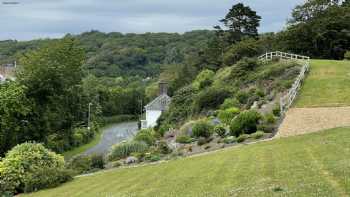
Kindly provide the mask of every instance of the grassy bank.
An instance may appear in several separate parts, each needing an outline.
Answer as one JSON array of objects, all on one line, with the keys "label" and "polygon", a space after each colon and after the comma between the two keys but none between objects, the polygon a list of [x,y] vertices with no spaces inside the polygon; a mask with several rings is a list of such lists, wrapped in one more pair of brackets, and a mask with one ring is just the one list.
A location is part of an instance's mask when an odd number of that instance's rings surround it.
[{"label": "grassy bank", "polygon": [[305,196],[347,196],[350,192],[350,149],[350,128],[340,128],[313,134],[288,138],[228,149],[218,152],[196,157],[181,159],[151,166],[126,169],[118,169],[101,173],[91,176],[78,178],[71,182],[57,188],[36,193],[28,196],[44,197],[77,196],[91,197],[100,196],[218,196]]},{"label": "grassy bank", "polygon": [[300,95],[296,102],[296,107],[329,107],[346,106],[350,106],[350,61],[344,61],[322,60],[312,60],[311,65],[311,70],[301,90]]}]

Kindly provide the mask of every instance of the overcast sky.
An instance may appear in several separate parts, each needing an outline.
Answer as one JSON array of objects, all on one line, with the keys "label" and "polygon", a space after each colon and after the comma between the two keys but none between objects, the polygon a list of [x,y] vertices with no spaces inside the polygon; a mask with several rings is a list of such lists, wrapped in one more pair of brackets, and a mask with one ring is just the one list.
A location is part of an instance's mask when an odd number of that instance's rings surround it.
[{"label": "overcast sky", "polygon": [[[262,22],[260,32],[277,31],[282,29],[294,6],[303,2],[303,0],[242,0],[240,1],[232,0],[130,0],[0,0],[0,40],[10,39],[27,40],[38,38],[57,37],[61,37],[67,33],[71,33],[75,34],[94,29],[105,32],[121,32],[125,33],[132,32],[138,33],[149,32],[184,32],[197,29],[212,29],[212,26],[218,24],[218,20],[222,18],[235,3],[242,2],[257,11],[262,18]],[[5,4],[2,2],[12,2],[14,1],[20,2],[16,5]]]}]

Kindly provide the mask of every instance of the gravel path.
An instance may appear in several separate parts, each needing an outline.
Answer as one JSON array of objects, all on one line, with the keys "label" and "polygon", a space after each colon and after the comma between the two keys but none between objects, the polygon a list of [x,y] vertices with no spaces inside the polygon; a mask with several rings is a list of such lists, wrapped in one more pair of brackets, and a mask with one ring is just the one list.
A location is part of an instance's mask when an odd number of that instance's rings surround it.
[{"label": "gravel path", "polygon": [[108,152],[113,145],[132,138],[134,137],[138,130],[138,127],[137,122],[129,122],[125,123],[113,124],[105,128],[102,132],[103,132],[101,140],[99,144],[83,153],[84,155],[99,154],[104,154],[108,153]]},{"label": "gravel path", "polygon": [[328,107],[326,108],[293,108],[289,109],[284,120],[283,121],[276,136],[277,137],[286,137],[290,136],[303,134],[325,130],[340,127],[345,127],[350,126],[350,107]]}]

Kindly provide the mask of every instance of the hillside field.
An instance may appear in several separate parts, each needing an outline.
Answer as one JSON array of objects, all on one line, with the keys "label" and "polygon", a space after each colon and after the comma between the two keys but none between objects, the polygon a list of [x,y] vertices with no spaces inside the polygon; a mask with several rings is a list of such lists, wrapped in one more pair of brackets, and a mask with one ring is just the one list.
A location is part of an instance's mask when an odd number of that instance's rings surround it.
[{"label": "hillside field", "polygon": [[319,60],[311,60],[311,69],[309,74],[301,90],[300,96],[298,98],[296,102],[295,107],[329,107],[350,106],[350,61]]},{"label": "hillside field", "polygon": [[348,196],[350,192],[350,139],[350,128],[340,128],[312,134],[281,139],[250,145],[245,145],[235,148],[231,148],[214,153],[190,158],[180,159],[166,163],[141,167],[125,169],[117,169],[100,173],[90,176],[77,178],[73,181],[55,189],[47,190],[25,196],[46,197],[85,196],[83,197],[110,196],[120,197],[125,196],[211,196],[328,196]]}]

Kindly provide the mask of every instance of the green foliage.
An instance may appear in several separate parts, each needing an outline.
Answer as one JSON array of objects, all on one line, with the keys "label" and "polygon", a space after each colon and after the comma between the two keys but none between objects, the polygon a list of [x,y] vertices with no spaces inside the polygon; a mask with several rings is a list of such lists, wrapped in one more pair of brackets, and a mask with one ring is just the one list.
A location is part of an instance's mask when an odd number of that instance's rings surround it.
[{"label": "green foliage", "polygon": [[231,96],[231,94],[227,89],[221,88],[216,88],[212,87],[204,90],[197,95],[194,102],[194,108],[195,112],[200,112],[205,109],[217,109],[225,100]]},{"label": "green foliage", "polygon": [[91,156],[79,155],[75,157],[71,158],[67,164],[67,168],[72,170],[77,174],[87,173],[95,169],[103,169],[105,164],[105,162],[102,155],[93,155]]},{"label": "green foliage", "polygon": [[276,105],[273,109],[272,113],[273,113],[274,116],[279,117],[281,114],[281,109],[279,105]]},{"label": "green foliage", "polygon": [[226,135],[226,129],[224,125],[218,125],[214,127],[214,131],[217,135],[221,137],[225,137]]},{"label": "green foliage", "polygon": [[233,136],[229,136],[225,138],[224,138],[223,142],[226,144],[231,144],[236,142],[237,140],[237,138]]},{"label": "green foliage", "polygon": [[254,139],[259,139],[263,137],[265,133],[262,131],[258,131],[254,133],[249,136]]},{"label": "green foliage", "polygon": [[247,134],[243,134],[241,135],[237,138],[237,142],[240,143],[244,142],[245,141],[249,138],[249,135]]},{"label": "green foliage", "polygon": [[2,156],[10,149],[14,146],[26,140],[34,137],[34,135],[31,131],[28,124],[30,119],[31,113],[33,106],[31,101],[26,97],[25,92],[25,87],[15,82],[8,82],[0,85],[0,148],[0,156]]},{"label": "green foliage", "polygon": [[233,108],[229,108],[224,110],[220,110],[218,114],[218,118],[224,123],[228,125],[229,125],[234,118],[240,113],[240,110],[238,108],[232,107]]},{"label": "green foliage", "polygon": [[55,186],[65,181],[70,179],[69,175],[63,174],[64,170],[64,158],[48,150],[42,144],[26,143],[19,145],[15,146],[12,150],[7,153],[5,158],[0,163],[0,192],[24,192],[22,191],[28,192],[43,188]]},{"label": "green foliage", "polygon": [[344,55],[344,59],[346,60],[350,60],[350,51],[347,51]]},{"label": "green foliage", "polygon": [[148,149],[149,148],[147,144],[144,142],[134,141],[130,141],[132,142],[126,142],[119,144],[114,145],[110,151],[108,155],[108,159],[111,161],[117,160],[125,158],[129,156],[133,153],[145,153]]},{"label": "green foliage", "polygon": [[154,135],[155,135],[155,134],[153,129],[146,129],[139,131],[135,137],[134,138],[135,141],[144,142],[149,146],[151,146],[155,144],[156,139]]},{"label": "green foliage", "polygon": [[240,104],[238,100],[234,98],[228,98],[227,100],[226,98],[224,102],[220,107],[221,110],[225,110],[229,108],[235,107],[239,107]]},{"label": "green foliage", "polygon": [[192,129],[193,135],[193,137],[197,137],[197,138],[201,137],[208,138],[212,135],[213,131],[213,127],[208,121],[204,120],[199,120],[201,121],[198,121],[194,124]]},{"label": "green foliage", "polygon": [[192,141],[192,138],[186,135],[181,135],[176,137],[176,141],[177,143],[186,144],[192,143],[193,139]]},{"label": "green foliage", "polygon": [[249,111],[247,111],[243,112],[236,117],[232,122],[230,126],[230,129],[231,135],[237,136],[237,137],[242,134],[249,134],[253,133],[257,131],[257,126],[261,117],[261,115],[257,112],[253,110]]},{"label": "green foliage", "polygon": [[231,72],[231,78],[235,79],[239,79],[245,76],[256,69],[259,65],[257,61],[257,59],[248,58],[244,58],[238,62],[234,65],[233,66]]},{"label": "green foliage", "polygon": [[274,115],[275,114],[268,113],[270,114],[266,114],[264,117],[264,121],[269,124],[273,124],[276,123],[276,119]]},{"label": "green foliage", "polygon": [[224,59],[223,60],[225,65],[230,66],[234,65],[235,64],[239,61],[244,58],[251,57],[255,57],[263,53],[263,51],[259,42],[255,39],[250,38],[250,39],[243,40],[234,45],[231,46],[224,55]]},{"label": "green foliage", "polygon": [[198,75],[195,80],[194,80],[192,84],[195,89],[202,89],[207,87],[211,85],[213,81],[213,78],[215,74],[213,71],[209,70],[205,69],[207,70],[204,70],[200,73]]},{"label": "green foliage", "polygon": [[157,145],[157,147],[160,153],[163,154],[168,154],[172,152],[172,151],[168,145],[166,141],[159,141]]},{"label": "green foliage", "polygon": [[260,25],[260,23],[261,17],[254,11],[248,6],[246,6],[242,3],[234,4],[227,14],[224,19],[220,20],[228,29],[229,37],[230,42],[233,43],[236,41],[242,40],[240,39],[245,36],[250,37],[257,37],[258,35],[258,29],[257,29]]}]

